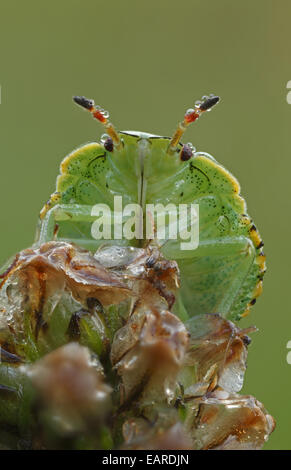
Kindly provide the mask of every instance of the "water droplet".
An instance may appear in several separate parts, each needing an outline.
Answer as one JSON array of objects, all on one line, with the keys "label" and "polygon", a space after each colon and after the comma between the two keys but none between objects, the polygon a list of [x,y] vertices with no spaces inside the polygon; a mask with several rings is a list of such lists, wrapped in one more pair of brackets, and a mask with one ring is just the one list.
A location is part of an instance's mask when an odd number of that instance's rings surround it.
[{"label": "water droplet", "polygon": [[107,140],[109,137],[109,135],[105,133],[101,136],[100,141],[103,145]]},{"label": "water droplet", "polygon": [[186,115],[190,115],[196,111],[192,108],[190,108],[186,111]]},{"label": "water droplet", "polygon": [[210,98],[206,95],[203,95],[201,99],[203,101],[205,101],[209,99]]},{"label": "water droplet", "polygon": [[103,114],[106,119],[109,118],[109,113],[106,109],[105,111],[104,109]]},{"label": "water droplet", "polygon": [[196,149],[191,142],[190,142],[186,144],[191,150],[194,154],[196,151]]}]

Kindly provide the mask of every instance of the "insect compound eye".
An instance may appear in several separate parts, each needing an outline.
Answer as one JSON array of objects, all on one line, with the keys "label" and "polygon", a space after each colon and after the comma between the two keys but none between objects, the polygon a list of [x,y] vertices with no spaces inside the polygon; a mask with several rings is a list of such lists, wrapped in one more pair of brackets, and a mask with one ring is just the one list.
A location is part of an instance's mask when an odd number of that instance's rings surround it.
[{"label": "insect compound eye", "polygon": [[105,150],[109,151],[107,152],[112,152],[114,150],[114,146],[113,139],[107,134],[103,134],[101,137],[101,143],[103,143]]},{"label": "insect compound eye", "polygon": [[112,152],[114,148],[113,140],[109,137],[104,143],[104,147],[108,152]]},{"label": "insect compound eye", "polygon": [[180,153],[180,158],[182,161],[186,161],[190,159],[193,155],[193,147],[192,147],[188,144],[184,144],[182,149]]}]

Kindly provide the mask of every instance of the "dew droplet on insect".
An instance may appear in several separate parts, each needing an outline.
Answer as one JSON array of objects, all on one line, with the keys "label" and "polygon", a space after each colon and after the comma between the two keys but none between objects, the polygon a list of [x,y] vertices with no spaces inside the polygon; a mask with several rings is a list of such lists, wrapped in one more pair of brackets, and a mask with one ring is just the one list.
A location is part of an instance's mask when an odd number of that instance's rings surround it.
[{"label": "dew droplet on insect", "polygon": [[205,101],[210,98],[206,95],[203,95],[201,99],[203,101]]},{"label": "dew droplet on insect", "polygon": [[186,111],[186,115],[190,115],[196,111],[192,108],[190,108]]},{"label": "dew droplet on insect", "polygon": [[196,151],[196,149],[191,142],[188,142],[186,145],[190,148],[193,153],[197,152]]},{"label": "dew droplet on insect", "polygon": [[109,118],[109,112],[107,110],[105,110],[103,111],[102,112],[103,115],[106,119]]},{"label": "dew droplet on insect", "polygon": [[196,100],[195,103],[195,107],[199,107],[202,103],[202,101],[200,100]]},{"label": "dew droplet on insect", "polygon": [[109,137],[109,135],[105,133],[103,134],[102,135],[100,139],[100,142],[103,144],[106,142]]}]

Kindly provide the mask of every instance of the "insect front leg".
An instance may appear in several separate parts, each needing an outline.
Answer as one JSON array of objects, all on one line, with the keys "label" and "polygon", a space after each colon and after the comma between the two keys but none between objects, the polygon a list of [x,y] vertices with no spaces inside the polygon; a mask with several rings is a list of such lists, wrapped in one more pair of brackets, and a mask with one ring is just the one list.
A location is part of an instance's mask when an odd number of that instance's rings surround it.
[{"label": "insect front leg", "polygon": [[[90,226],[96,218],[92,213],[93,206],[72,204],[58,204],[48,210],[48,211],[43,219],[40,223],[36,239],[36,244],[38,245],[56,239],[58,234],[57,231],[58,227],[62,228],[62,223],[71,223],[72,227],[71,228],[72,237],[71,241],[78,242],[78,235],[82,242],[82,245],[86,244],[96,244],[96,242],[93,238],[89,237],[90,232],[84,230],[84,223]],[[68,237],[65,238],[70,240],[69,230],[67,230]]]},{"label": "insect front leg", "polygon": [[[91,251],[96,251],[101,245],[110,244],[129,245],[128,239],[122,238],[122,228],[124,223],[129,219],[129,215],[123,215],[117,212],[112,211],[109,206],[104,204],[90,205],[66,204],[59,204],[49,209],[40,223],[36,237],[36,246],[52,240],[60,240],[75,243],[82,247]],[[117,241],[116,240],[116,228],[114,224],[117,217],[119,226]]]}]

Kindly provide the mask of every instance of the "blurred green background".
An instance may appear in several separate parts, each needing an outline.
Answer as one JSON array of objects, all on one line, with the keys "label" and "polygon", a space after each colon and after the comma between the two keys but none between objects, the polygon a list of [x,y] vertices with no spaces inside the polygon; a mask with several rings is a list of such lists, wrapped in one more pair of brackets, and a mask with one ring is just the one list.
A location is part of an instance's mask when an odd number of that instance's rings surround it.
[{"label": "blurred green background", "polygon": [[188,131],[186,141],[192,141],[196,148],[211,153],[239,178],[249,210],[264,239],[268,265],[262,296],[243,325],[256,324],[260,331],[253,336],[244,391],[257,397],[277,419],[277,428],[267,444],[265,449],[291,449],[291,365],[286,364],[287,342],[291,340],[290,289],[290,238],[291,106],[286,102],[287,83],[291,78],[290,32],[291,2],[270,0],[155,0],[91,1],[67,0],[46,2],[2,0],[0,38],[1,50],[0,73],[1,96],[0,115],[0,191],[1,263],[16,252],[32,244],[38,212],[53,190],[60,160],[74,148],[101,135],[101,127],[72,103],[72,95],[81,94],[91,97],[111,112],[112,119],[120,129],[136,129],[169,136],[185,110],[204,94],[215,93],[222,97],[222,102],[215,110]]}]

